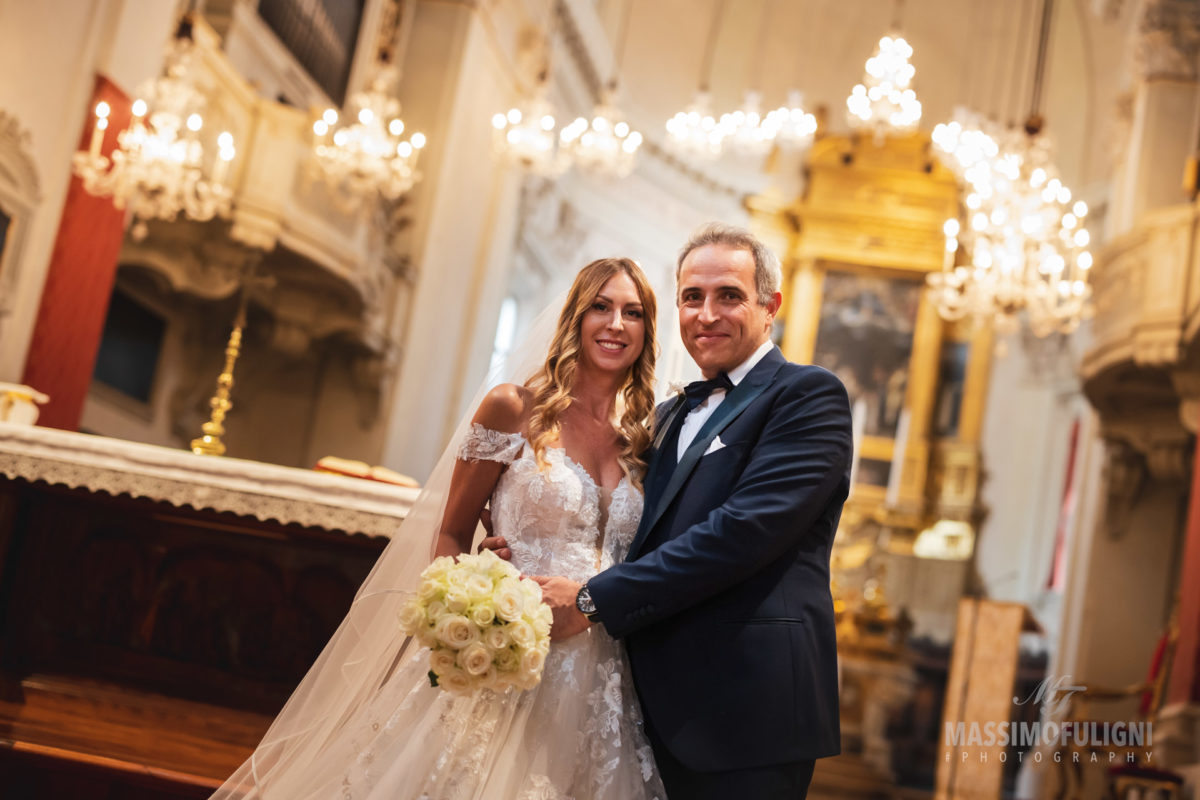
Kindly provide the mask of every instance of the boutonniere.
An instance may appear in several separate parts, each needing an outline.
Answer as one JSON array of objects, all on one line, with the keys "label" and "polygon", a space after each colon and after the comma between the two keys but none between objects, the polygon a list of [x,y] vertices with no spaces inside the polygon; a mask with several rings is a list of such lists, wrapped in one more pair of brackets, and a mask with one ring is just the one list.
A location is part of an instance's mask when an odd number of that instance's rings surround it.
[{"label": "boutonniere", "polygon": [[687,384],[681,381],[671,381],[668,385],[668,393],[671,395],[677,395],[682,394],[685,392]]}]

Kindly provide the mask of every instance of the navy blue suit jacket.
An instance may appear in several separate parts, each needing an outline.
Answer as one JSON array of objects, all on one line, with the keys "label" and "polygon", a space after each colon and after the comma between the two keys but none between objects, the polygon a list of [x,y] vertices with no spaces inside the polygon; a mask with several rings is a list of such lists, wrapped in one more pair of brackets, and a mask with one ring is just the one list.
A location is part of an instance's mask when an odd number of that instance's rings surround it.
[{"label": "navy blue suit jacket", "polygon": [[[745,769],[835,755],[840,749],[836,647],[829,569],[830,548],[848,490],[852,443],[850,411],[846,391],[837,377],[822,368],[788,363],[777,348],[770,351],[725,398],[685,452],[659,497],[647,497],[642,523],[625,562],[605,570],[587,582],[600,619],[611,635],[625,639],[642,708],[671,753],[688,767],[702,771]],[[687,408],[672,400],[659,407],[659,425],[666,426]],[[651,451],[645,486],[654,486],[661,454]],[[704,454],[718,434],[725,447]]]}]

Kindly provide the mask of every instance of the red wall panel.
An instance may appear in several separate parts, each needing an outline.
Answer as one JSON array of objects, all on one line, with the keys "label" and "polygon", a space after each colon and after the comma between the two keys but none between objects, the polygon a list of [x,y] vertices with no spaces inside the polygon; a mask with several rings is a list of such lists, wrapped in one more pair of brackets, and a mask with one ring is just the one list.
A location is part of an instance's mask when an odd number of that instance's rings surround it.
[{"label": "red wall panel", "polygon": [[[91,380],[124,235],[124,212],[115,209],[110,198],[98,198],[86,192],[79,177],[72,176],[64,206],[25,366],[23,382],[50,396],[50,402],[42,408],[38,424],[70,430],[77,430]],[[129,126],[131,101],[114,83],[99,75],[79,143],[79,150],[88,148],[94,123],[94,108],[99,101],[106,101],[112,109],[101,152],[107,155],[115,148],[117,133]]]}]

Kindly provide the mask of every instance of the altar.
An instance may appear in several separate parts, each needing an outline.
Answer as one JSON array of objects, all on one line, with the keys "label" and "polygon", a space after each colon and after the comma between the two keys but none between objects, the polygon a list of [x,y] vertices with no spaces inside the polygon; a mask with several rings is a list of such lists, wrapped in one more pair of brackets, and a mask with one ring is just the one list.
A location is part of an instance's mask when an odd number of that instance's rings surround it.
[{"label": "altar", "polygon": [[51,429],[0,424],[0,780],[33,796],[67,796],[73,776],[92,787],[104,782],[141,797],[204,797],[244,759],[339,623],[360,584],[413,504],[417,489],[243,460],[202,456],[161,447]]}]

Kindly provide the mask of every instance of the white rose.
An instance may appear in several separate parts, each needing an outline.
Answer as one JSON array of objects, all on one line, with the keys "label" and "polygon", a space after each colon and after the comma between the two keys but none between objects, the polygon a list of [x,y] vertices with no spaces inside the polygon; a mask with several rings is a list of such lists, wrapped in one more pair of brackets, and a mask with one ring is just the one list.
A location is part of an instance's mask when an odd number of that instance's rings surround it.
[{"label": "white rose", "polygon": [[436,579],[442,577],[454,566],[455,562],[453,558],[448,556],[443,556],[435,559],[422,573],[422,577]]},{"label": "white rose", "polygon": [[523,648],[528,648],[535,644],[537,639],[537,635],[532,626],[523,620],[519,620],[508,625],[508,632],[514,643]]},{"label": "white rose", "polygon": [[494,660],[498,668],[502,672],[514,672],[519,668],[520,660],[516,653],[510,648],[505,648],[495,653]]},{"label": "white rose", "polygon": [[452,613],[461,614],[466,611],[470,604],[470,597],[463,588],[455,586],[450,588],[446,593],[445,598],[445,602],[447,607]]},{"label": "white rose", "polygon": [[472,574],[468,579],[466,586],[467,593],[471,600],[475,602],[489,598],[491,596],[493,588],[493,583],[491,579],[485,575],[481,574]]},{"label": "white rose", "polygon": [[541,586],[531,579],[521,579],[520,584],[525,596],[526,604],[526,613],[534,614],[534,610],[542,604],[543,595]]},{"label": "white rose", "polygon": [[456,559],[457,569],[466,572],[472,572],[479,570],[478,560],[478,556],[467,553],[459,555]]},{"label": "white rose", "polygon": [[510,637],[504,626],[492,626],[486,628],[482,633],[483,642],[493,651],[499,651],[508,648],[511,642]]},{"label": "white rose", "polygon": [[452,668],[444,675],[439,674],[438,681],[439,686],[448,691],[461,694],[469,692],[473,687],[471,679],[463,670],[456,668]]},{"label": "white rose", "polygon": [[416,634],[420,628],[424,626],[426,619],[425,614],[425,610],[419,602],[413,601],[409,601],[403,605],[398,614],[399,623],[403,632],[410,636]]},{"label": "white rose", "polygon": [[430,659],[430,669],[436,674],[440,676],[447,674],[454,669],[456,664],[455,651],[443,649],[436,649],[431,652]]},{"label": "white rose", "polygon": [[500,583],[494,597],[496,616],[508,623],[514,622],[522,617],[524,609],[524,595],[518,581],[510,578],[505,578]]},{"label": "white rose", "polygon": [[466,570],[461,568],[457,568],[448,572],[445,577],[447,591],[457,588],[465,591],[468,578],[470,573]]},{"label": "white rose", "polygon": [[495,690],[503,688],[499,679],[499,673],[494,664],[489,663],[486,671],[482,674],[474,678],[475,686],[479,688],[483,688]]},{"label": "white rose", "polygon": [[500,559],[495,556],[491,561],[489,569],[489,577],[494,581],[499,581],[507,577],[516,577],[520,575],[510,563]]},{"label": "white rose", "polygon": [[421,601],[428,602],[432,600],[438,596],[442,590],[437,580],[432,578],[424,578],[421,582],[418,588],[418,596]]},{"label": "white rose", "polygon": [[454,649],[461,649],[479,640],[479,629],[465,617],[457,614],[447,614],[440,619],[435,626],[434,633],[438,640],[445,645]]},{"label": "white rose", "polygon": [[435,624],[449,612],[444,603],[440,601],[436,600],[427,604],[426,611],[426,619],[431,624]]},{"label": "white rose", "polygon": [[524,673],[540,676],[545,663],[546,655],[539,648],[534,648],[523,651],[520,660],[520,670]]},{"label": "white rose", "polygon": [[487,628],[492,625],[495,619],[495,613],[490,604],[484,603],[471,608],[469,614],[470,619],[477,625],[482,628]]},{"label": "white rose", "polygon": [[548,605],[542,604],[534,615],[537,620],[543,621],[548,625],[552,625],[553,621],[553,613]]},{"label": "white rose", "polygon": [[485,673],[492,664],[492,658],[491,651],[480,642],[476,642],[460,650],[456,660],[458,666],[473,676],[479,676]]},{"label": "white rose", "polygon": [[533,619],[531,625],[536,634],[539,639],[544,639],[549,636],[551,628],[551,622],[539,615]]}]

